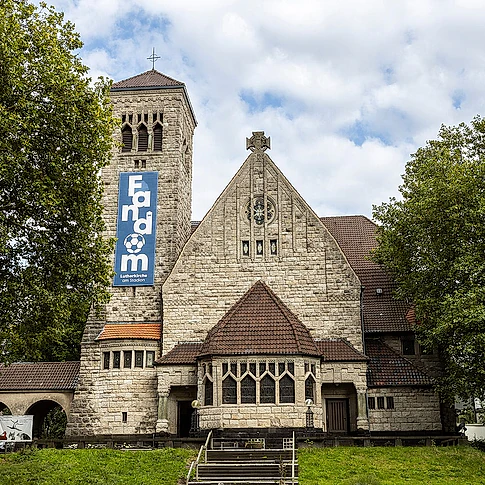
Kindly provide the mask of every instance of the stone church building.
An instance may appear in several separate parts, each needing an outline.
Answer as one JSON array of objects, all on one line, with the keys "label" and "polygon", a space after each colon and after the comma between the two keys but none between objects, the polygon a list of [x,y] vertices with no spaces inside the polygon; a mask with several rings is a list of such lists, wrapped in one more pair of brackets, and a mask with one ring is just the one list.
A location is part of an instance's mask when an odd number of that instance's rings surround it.
[{"label": "stone church building", "polygon": [[312,410],[315,428],[328,434],[423,432],[450,432],[447,409],[432,388],[432,378],[440,371],[437,354],[424,353],[414,339],[410,308],[392,297],[393,283],[382,269],[367,258],[375,244],[375,225],[364,216],[320,217],[306,203],[269,156],[270,140],[263,132],[255,132],[245,141],[249,155],[201,222],[191,222],[192,149],[196,119],[184,84],[152,70],[113,84],[111,92],[114,113],[121,121],[111,164],[103,170],[106,237],[117,238],[113,259],[115,273],[111,299],[98,314],[91,314],[83,336],[79,381],[72,404],[67,431],[68,436],[151,433],[188,436],[193,406],[197,407],[200,429],[305,428],[308,408]]}]

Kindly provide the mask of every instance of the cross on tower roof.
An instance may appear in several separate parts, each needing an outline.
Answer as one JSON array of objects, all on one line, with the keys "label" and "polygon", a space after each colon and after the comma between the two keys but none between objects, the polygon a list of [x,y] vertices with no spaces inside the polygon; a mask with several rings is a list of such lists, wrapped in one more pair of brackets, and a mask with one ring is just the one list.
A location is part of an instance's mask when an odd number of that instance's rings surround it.
[{"label": "cross on tower roof", "polygon": [[160,56],[158,56],[155,54],[155,50],[153,47],[152,51],[152,55],[146,59],[153,61],[152,62],[152,70],[155,70],[155,63],[159,58],[160,60]]}]

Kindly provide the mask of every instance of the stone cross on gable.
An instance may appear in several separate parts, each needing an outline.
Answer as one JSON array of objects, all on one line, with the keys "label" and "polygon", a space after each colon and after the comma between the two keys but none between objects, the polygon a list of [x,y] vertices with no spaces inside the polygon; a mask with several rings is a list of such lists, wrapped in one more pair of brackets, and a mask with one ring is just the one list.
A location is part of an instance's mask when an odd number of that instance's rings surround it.
[{"label": "stone cross on gable", "polygon": [[257,151],[264,151],[271,148],[270,145],[270,137],[266,137],[263,130],[259,132],[252,132],[253,136],[250,138],[246,138],[246,149],[250,149],[252,152]]}]

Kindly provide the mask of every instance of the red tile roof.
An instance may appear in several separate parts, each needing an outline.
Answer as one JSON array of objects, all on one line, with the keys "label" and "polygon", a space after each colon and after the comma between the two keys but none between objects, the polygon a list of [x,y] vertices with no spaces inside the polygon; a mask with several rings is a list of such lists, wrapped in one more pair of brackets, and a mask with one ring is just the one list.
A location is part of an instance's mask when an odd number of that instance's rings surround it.
[{"label": "red tile roof", "polygon": [[407,386],[428,386],[433,383],[430,377],[408,360],[378,339],[366,340],[366,353],[370,359],[368,363],[368,387]]},{"label": "red tile roof", "polygon": [[382,267],[369,259],[370,252],[378,245],[375,237],[376,225],[365,216],[339,216],[337,217],[321,217],[322,221],[339,245],[364,287],[363,305],[364,331],[368,333],[378,332],[411,331],[412,327],[406,319],[406,315],[409,305],[393,298],[392,294],[395,288],[395,284]]},{"label": "red tile roof", "polygon": [[8,366],[0,365],[0,391],[31,390],[57,390],[64,391],[75,390],[78,381],[80,362],[50,362],[28,363],[15,363]]},{"label": "red tile roof", "polygon": [[157,323],[117,323],[115,324],[106,324],[105,326],[97,338],[97,340],[118,339],[133,339],[156,340],[161,340],[161,324]]},{"label": "red tile roof", "polygon": [[201,355],[230,355],[253,354],[288,354],[321,355],[307,328],[283,303],[264,282],[258,281],[245,294],[208,333],[201,350]]},{"label": "red tile roof", "polygon": [[322,356],[324,361],[328,362],[337,361],[347,362],[352,361],[366,361],[369,359],[365,355],[358,351],[346,340],[341,338],[331,339],[316,340],[315,342]]},{"label": "red tile roof", "polygon": [[200,352],[202,348],[203,343],[183,343],[177,345],[170,351],[162,357],[157,360],[157,363],[161,365],[185,364],[189,364],[196,365],[197,356]]},{"label": "red tile roof", "polygon": [[150,70],[145,72],[121,81],[114,83],[111,88],[112,91],[132,89],[162,88],[163,87],[181,87],[185,84],[167,76],[156,70]]}]

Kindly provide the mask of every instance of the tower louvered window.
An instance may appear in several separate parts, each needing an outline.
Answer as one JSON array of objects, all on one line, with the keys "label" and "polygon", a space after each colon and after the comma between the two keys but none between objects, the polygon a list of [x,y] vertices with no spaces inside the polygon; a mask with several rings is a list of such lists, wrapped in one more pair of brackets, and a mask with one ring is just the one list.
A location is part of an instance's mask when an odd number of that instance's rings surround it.
[{"label": "tower louvered window", "polygon": [[146,126],[142,124],[138,129],[138,151],[141,152],[146,152],[148,149],[148,131]]},{"label": "tower louvered window", "polygon": [[156,151],[162,151],[162,126],[158,123],[156,123],[153,128],[153,150]]},{"label": "tower louvered window", "polygon": [[130,126],[129,125],[125,125],[122,130],[122,141],[123,145],[122,148],[122,152],[130,152],[132,149],[132,130]]}]

